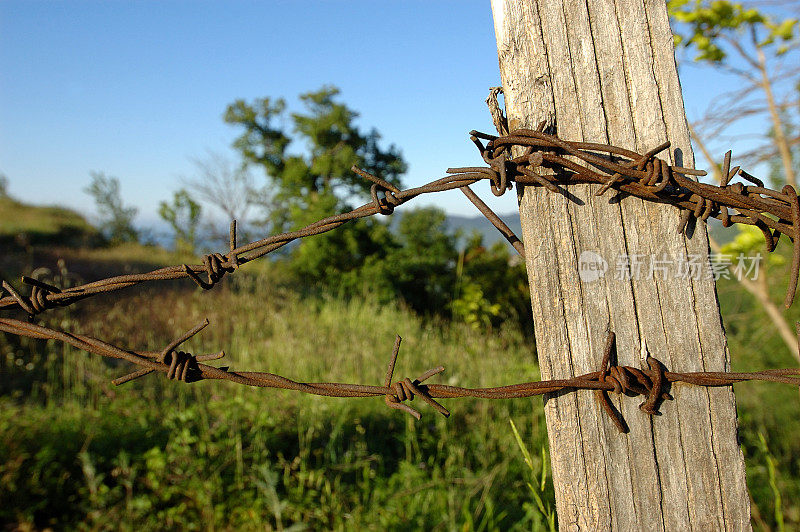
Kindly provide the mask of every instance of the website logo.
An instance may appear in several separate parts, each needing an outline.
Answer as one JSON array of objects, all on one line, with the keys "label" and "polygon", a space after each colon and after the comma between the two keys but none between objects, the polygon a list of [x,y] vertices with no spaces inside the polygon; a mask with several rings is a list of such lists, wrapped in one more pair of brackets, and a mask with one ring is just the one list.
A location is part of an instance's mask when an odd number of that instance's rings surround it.
[{"label": "website logo", "polygon": [[604,258],[594,251],[582,251],[579,257],[579,273],[580,279],[584,282],[590,282],[595,281],[604,276],[608,268],[608,264]]}]

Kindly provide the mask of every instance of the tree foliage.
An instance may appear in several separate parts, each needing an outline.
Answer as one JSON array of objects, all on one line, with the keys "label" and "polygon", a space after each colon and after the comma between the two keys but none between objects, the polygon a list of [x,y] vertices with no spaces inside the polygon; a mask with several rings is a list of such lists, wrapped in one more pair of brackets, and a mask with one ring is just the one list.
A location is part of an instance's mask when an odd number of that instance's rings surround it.
[{"label": "tree foliage", "polygon": [[[292,268],[301,281],[315,283],[325,287],[329,290],[350,294],[358,292],[366,283],[362,278],[365,267],[386,260],[388,251],[392,244],[392,236],[387,225],[374,218],[352,221],[332,231],[302,240],[289,257]],[[296,206],[292,217],[302,224],[312,223],[329,214],[336,206],[336,199],[331,195],[324,195],[304,209]]]},{"label": "tree foliage", "polygon": [[196,245],[197,231],[202,210],[200,206],[184,188],[175,192],[171,202],[161,201],[159,205],[158,214],[164,220],[169,223],[175,234],[175,245],[177,252],[194,253]]},{"label": "tree foliage", "polygon": [[703,118],[692,124],[694,139],[703,143],[701,147],[707,158],[712,158],[707,145],[714,140],[727,142],[731,130],[737,125],[740,133],[743,126],[752,131],[752,119],[761,119],[768,123],[762,130],[762,142],[753,144],[749,151],[737,154],[737,162],[749,166],[777,160],[782,170],[779,182],[797,186],[797,174],[793,160],[793,149],[800,141],[800,137],[790,135],[791,123],[797,121],[800,102],[797,97],[797,87],[800,80],[800,70],[797,58],[800,42],[797,19],[787,15],[780,3],[776,6],[758,8],[724,0],[670,0],[668,4],[677,41],[684,49],[696,51],[695,62],[711,66],[737,78],[733,83],[727,80],[721,86],[731,87],[729,91],[716,97]]},{"label": "tree foliage", "polygon": [[391,227],[374,219],[358,220],[350,231],[333,231],[331,240],[311,238],[296,250],[289,265],[296,277],[296,284],[312,282],[319,285],[324,291],[347,297],[372,297],[385,304],[395,304],[399,301],[418,313],[445,317],[467,322],[477,328],[488,329],[509,321],[528,332],[532,331],[530,299],[524,263],[511,254],[507,245],[499,241],[489,248],[484,246],[481,235],[476,233],[462,244],[459,232],[449,228],[445,212],[435,206],[406,210],[394,215]]},{"label": "tree foliage", "polygon": [[779,55],[787,52],[796,42],[797,19],[789,18],[778,20],[752,7],[747,7],[740,3],[723,0],[669,0],[668,5],[670,16],[678,22],[685,24],[687,32],[675,34],[675,42],[688,48],[695,48],[697,52],[695,60],[720,63],[729,59],[731,49],[742,48],[735,35],[747,34],[752,37],[754,45],[760,49],[774,44],[776,48],[775,53]]},{"label": "tree foliage", "polygon": [[487,248],[483,243],[482,236],[475,232],[468,241],[459,258],[458,277],[455,293],[456,297],[451,305],[453,315],[479,329],[498,325],[504,322],[510,322],[519,326],[525,334],[529,334],[533,331],[530,292],[524,260],[512,252],[507,244],[499,241]]},{"label": "tree foliage", "polygon": [[456,235],[447,228],[445,214],[441,209],[429,207],[407,212],[400,218],[395,237],[396,241],[389,251],[387,258],[388,281],[412,308],[423,311],[441,310],[446,309],[452,298],[455,282],[455,267],[458,254],[456,248]]},{"label": "tree foliage", "polygon": [[[440,313],[447,308],[452,296],[455,278],[456,236],[447,229],[444,212],[436,208],[421,208],[405,211],[397,217],[397,227],[390,231],[390,225],[373,218],[355,221],[327,234],[329,238],[312,237],[295,251],[291,265],[301,280],[313,282],[346,296],[368,294],[386,303],[401,299],[414,310],[423,313]],[[305,211],[310,218],[314,217],[313,211]],[[341,231],[348,226],[349,230]]]},{"label": "tree foliage", "polygon": [[[296,286],[318,286],[325,292],[351,297],[373,297],[384,303],[401,302],[419,313],[453,317],[486,329],[511,318],[529,324],[530,304],[524,265],[512,263],[507,247],[502,244],[487,250],[479,238],[470,240],[466,249],[459,251],[459,234],[448,228],[445,212],[436,208],[420,208],[413,210],[405,209],[392,217],[355,220],[334,231],[306,239],[294,246],[286,261]],[[288,114],[284,99],[262,98],[249,102],[239,99],[228,106],[224,119],[242,131],[233,144],[247,164],[263,169],[266,176],[274,231],[300,227],[351,208],[350,202],[368,198],[371,183],[350,171],[354,164],[399,186],[406,166],[397,147],[381,148],[379,133],[374,129],[364,132],[355,124],[358,114],[340,101],[338,88],[324,87],[299,96],[304,111]]]},{"label": "tree foliage", "polygon": [[[798,29],[796,2],[752,3],[748,5],[722,0],[670,0],[668,4],[676,36],[676,44],[687,50],[695,50],[695,63],[710,67],[728,76],[718,85],[728,88],[728,92],[716,96],[703,117],[690,125],[694,144],[703,153],[718,181],[723,179],[720,164],[721,152],[728,149],[733,139],[760,137],[761,141],[749,142],[749,151],[735,153],[737,164],[752,168],[760,163],[768,163],[772,185],[779,188],[787,184],[797,187],[799,137],[796,126],[800,121],[798,91],[800,72],[797,59]],[[740,285],[757,299],[791,352],[797,352],[796,335],[771,296],[766,267],[778,261],[778,255],[771,254],[754,281],[739,277]],[[712,238],[712,245],[734,262],[738,256],[756,256],[757,229],[740,227],[738,237],[729,244],[720,248]],[[763,120],[761,132],[753,130],[753,120]],[[785,4],[794,5],[795,9],[787,13]]]},{"label": "tree foliage", "polygon": [[138,211],[137,207],[125,206],[121,197],[119,181],[116,177],[107,176],[101,172],[91,172],[92,182],[83,190],[93,198],[100,216],[101,231],[112,244],[127,242],[134,242],[138,240],[138,233],[133,226],[133,221]]},{"label": "tree foliage", "polygon": [[[355,123],[358,114],[337,99],[340,90],[331,86],[326,86],[317,91],[302,94],[299,98],[305,111],[286,115],[286,100],[266,97],[249,102],[239,99],[228,106],[224,116],[226,122],[243,130],[233,144],[247,162],[262,167],[269,181],[276,206],[271,216],[275,230],[298,225],[298,220],[292,216],[298,206],[304,210],[317,201],[328,207],[328,215],[344,205],[351,196],[365,197],[371,184],[355,174],[349,169],[355,164],[400,186],[400,177],[407,169],[398,149],[393,145],[385,150],[379,146],[380,135],[374,128],[364,133]],[[300,151],[291,152],[289,148],[298,146]],[[291,131],[285,124],[291,122]]]},{"label": "tree foliage", "polygon": [[[327,85],[319,90],[299,95],[303,111],[288,114],[285,99],[260,98],[253,101],[237,100],[227,107],[224,120],[242,131],[233,145],[241,154],[246,164],[261,168],[267,179],[265,189],[259,196],[269,198],[269,219],[274,233],[301,227],[328,216],[350,210],[352,200],[368,198],[370,183],[350,170],[354,164],[402,187],[400,178],[407,168],[398,149],[393,145],[384,150],[380,145],[380,135],[374,128],[364,133],[356,124],[357,113],[339,100],[339,89]],[[385,223],[372,219],[351,222],[334,231],[313,237],[294,246],[290,256],[292,267],[303,281],[324,284],[352,294],[363,282],[362,276],[367,266],[372,267],[388,255],[392,237]]]}]

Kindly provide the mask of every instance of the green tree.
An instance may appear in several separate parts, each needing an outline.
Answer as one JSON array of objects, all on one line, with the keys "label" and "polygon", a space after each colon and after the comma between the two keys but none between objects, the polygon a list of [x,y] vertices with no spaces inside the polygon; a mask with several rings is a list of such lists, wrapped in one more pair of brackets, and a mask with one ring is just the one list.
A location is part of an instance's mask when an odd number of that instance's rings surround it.
[{"label": "green tree", "polygon": [[[352,172],[351,168],[354,164],[401,187],[400,176],[406,171],[406,165],[395,145],[384,150],[380,145],[380,134],[374,129],[364,132],[355,124],[358,114],[338,100],[339,89],[326,86],[317,91],[300,95],[303,111],[287,115],[284,99],[262,98],[249,102],[239,99],[228,106],[223,119],[243,131],[233,144],[248,164],[262,169],[267,179],[267,186],[260,196],[269,198],[269,222],[274,232],[298,228],[328,216],[350,210],[352,201],[368,199],[371,183]],[[349,223],[337,230],[300,242],[291,252],[293,267],[305,281],[319,282],[343,291],[352,291],[356,285],[363,285],[362,270],[368,262],[372,265],[386,255],[386,248],[391,240],[385,225],[375,220],[361,220]]]},{"label": "green tree", "polygon": [[[676,45],[695,51],[695,62],[734,76],[740,80],[732,91],[718,96],[702,118],[690,124],[693,143],[705,157],[717,181],[723,180],[720,163],[722,157],[713,155],[712,141],[722,137],[746,118],[761,117],[769,124],[761,142],[746,154],[737,154],[736,163],[748,166],[763,162],[769,162],[772,184],[779,188],[788,183],[797,188],[797,149],[800,138],[793,134],[793,124],[798,123],[798,71],[796,67],[798,22],[794,18],[768,14],[755,8],[724,0],[670,0],[668,4],[674,27]],[[740,280],[741,286],[754,295],[775,325],[791,352],[796,352],[797,342],[784,315],[770,296],[765,271],[756,282]],[[737,241],[750,241],[750,230],[741,228]],[[710,243],[715,252],[725,253],[711,236]]]},{"label": "green tree", "polygon": [[[315,211],[325,205],[329,215],[344,207],[352,196],[366,197],[371,184],[351,171],[351,166],[355,164],[400,186],[400,177],[407,169],[398,149],[393,145],[384,150],[379,146],[380,134],[374,129],[363,133],[355,124],[358,114],[337,99],[339,91],[336,87],[326,86],[317,91],[303,94],[299,96],[305,112],[290,114],[291,131],[286,130],[286,104],[284,99],[261,98],[251,102],[237,100],[227,107],[224,117],[226,122],[244,130],[233,144],[247,162],[262,167],[268,179],[274,203],[271,219],[275,232],[300,225],[297,214],[320,201]],[[289,152],[292,145],[301,147],[300,152]]]},{"label": "green tree", "polygon": [[0,198],[4,198],[8,197],[8,192],[7,192],[9,180],[5,174],[0,173]]},{"label": "green tree", "polygon": [[124,242],[134,242],[138,240],[138,233],[133,226],[132,222],[138,211],[135,207],[124,205],[121,197],[119,181],[116,177],[110,177],[101,172],[91,172],[92,183],[83,190],[88,194],[93,197],[100,216],[101,231],[112,244],[116,244]]},{"label": "green tree", "polygon": [[387,265],[386,274],[395,291],[415,310],[422,312],[442,312],[448,308],[453,296],[456,278],[455,271],[458,256],[457,247],[457,235],[447,228],[445,211],[434,207],[427,207],[405,212],[400,218],[396,232],[396,242],[389,251],[386,258]]},{"label": "green tree", "polygon": [[[436,208],[420,208],[405,211],[399,216],[397,227],[391,230],[389,225],[373,218],[351,222],[349,231],[333,230],[328,238],[314,237],[306,240],[293,254],[291,264],[299,282],[318,282],[327,291],[346,296],[359,296],[367,294],[385,303],[401,300],[413,310],[422,313],[444,313],[451,301],[455,283],[456,235],[447,228],[445,212]],[[310,219],[314,217],[313,209],[306,212]]]},{"label": "green tree", "polygon": [[175,192],[171,203],[160,201],[158,212],[159,216],[170,224],[175,234],[175,247],[177,251],[191,254],[195,252],[197,232],[201,214],[201,207],[190,195],[186,190],[182,189]]},{"label": "green tree", "polygon": [[[371,266],[386,259],[388,250],[393,246],[393,238],[386,224],[374,218],[355,220],[331,232],[305,239],[293,251],[290,257],[291,265],[301,281],[321,284],[329,291],[339,291],[343,296],[358,293],[370,283],[377,283],[385,296],[388,288],[380,282],[380,274],[369,282],[364,275],[367,265]],[[325,195],[304,209],[296,207],[293,218],[302,224],[311,223],[329,214],[335,207],[336,199],[331,195]]]},{"label": "green tree", "polygon": [[[779,20],[753,7],[748,7],[743,4],[726,0],[668,0],[669,15],[676,21],[685,24],[688,31],[675,34],[675,42],[697,50],[695,61],[706,61],[732,69],[737,67],[729,63],[732,50],[749,63],[753,58],[747,48],[751,46],[762,50],[771,45],[777,46],[776,53],[780,56],[791,49],[798,20],[791,18]],[[757,68],[757,59],[750,64]]]},{"label": "green tree", "polygon": [[[797,187],[797,174],[793,162],[792,146],[800,142],[799,137],[790,138],[786,120],[797,115],[799,109],[796,88],[798,84],[797,54],[798,48],[798,19],[789,17],[782,17],[780,12],[769,14],[764,11],[726,0],[668,0],[669,11],[674,23],[676,45],[696,51],[695,62],[710,66],[737,77],[739,81],[731,92],[718,96],[701,121],[692,125],[692,136],[707,145],[710,139],[718,138],[742,119],[762,116],[769,121],[771,127],[765,129],[764,142],[736,159],[751,164],[778,159],[783,170],[782,182]],[[706,147],[700,147],[708,159],[711,155]],[[717,164],[716,160],[709,160],[709,164]]]},{"label": "green tree", "polygon": [[522,332],[529,333],[533,330],[531,302],[527,274],[524,262],[516,253],[512,254],[508,245],[502,241],[495,242],[490,248],[485,247],[481,233],[474,232],[459,255],[457,270],[457,282],[454,299],[451,307],[454,316],[478,328],[495,327],[506,321],[518,326]]}]

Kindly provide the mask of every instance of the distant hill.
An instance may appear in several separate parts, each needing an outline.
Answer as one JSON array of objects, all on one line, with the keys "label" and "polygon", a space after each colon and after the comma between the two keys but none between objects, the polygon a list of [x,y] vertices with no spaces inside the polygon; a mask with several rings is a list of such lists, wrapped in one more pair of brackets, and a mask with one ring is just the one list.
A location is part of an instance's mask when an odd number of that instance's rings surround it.
[{"label": "distant hill", "polygon": [[[498,241],[507,242],[497,229],[481,214],[477,214],[474,216],[452,215],[447,215],[445,221],[449,230],[461,232],[460,237],[459,246],[463,245],[466,239],[475,231],[482,235],[484,246],[489,247]],[[519,213],[507,213],[498,215],[521,239],[521,227]],[[397,209],[392,216],[392,227],[396,228],[399,221],[406,213],[401,209]]]},{"label": "distant hill", "polygon": [[102,241],[100,233],[87,222],[85,218],[76,212],[66,208],[55,206],[36,206],[28,205],[7,197],[0,197],[0,245],[7,247],[23,247],[29,245],[90,246],[96,245]]},{"label": "distant hill", "polygon": [[[468,238],[474,230],[482,235],[484,245],[488,247],[498,241],[507,242],[497,229],[484,217],[479,214],[475,216],[470,216],[448,215],[446,219],[446,223],[451,230],[462,232],[462,238]],[[499,214],[500,218],[521,238],[521,225],[518,213],[509,213],[505,214]]]},{"label": "distant hill", "polygon": [[[83,227],[97,233],[80,214],[58,207],[40,207],[24,206],[7,216],[4,211],[4,200],[0,198],[0,244],[8,239],[9,234],[20,230],[7,228],[10,219],[27,228],[27,232],[35,236],[37,240],[59,238],[58,233],[52,230],[63,223],[68,227],[78,228]],[[483,215],[477,214],[475,216],[447,215],[446,224],[451,231],[461,231],[461,245],[475,230],[482,235],[484,245],[488,247],[499,241],[508,243],[495,227]],[[138,227],[142,234],[142,241],[171,249],[174,241],[169,226],[161,220],[155,220],[151,224]],[[208,228],[212,226],[216,229],[224,223],[220,222],[210,225],[206,223],[198,239],[199,250],[217,250],[222,242],[219,237],[208,234]],[[721,244],[727,243],[737,235],[736,230],[723,228],[719,220],[709,218],[709,232]],[[518,212],[499,214],[502,220],[521,238],[521,225]],[[397,209],[391,218],[393,227],[405,213],[402,209]],[[254,230],[253,238],[262,236],[258,230]],[[297,243],[291,243],[285,249],[290,249]],[[47,226],[46,231],[34,226]],[[30,218],[38,218],[34,225]]]},{"label": "distant hill", "polygon": [[[507,241],[492,224],[481,215],[467,216],[447,215],[447,221],[448,227],[453,230],[462,230],[464,238],[468,236],[472,231],[478,231],[484,238],[484,243],[487,247],[498,241]],[[721,246],[733,240],[738,233],[737,228],[725,228],[720,221],[714,218],[709,218],[707,230],[710,234]],[[522,239],[521,224],[518,212],[499,215],[508,226]],[[678,218],[676,214],[675,223],[677,228]]]}]

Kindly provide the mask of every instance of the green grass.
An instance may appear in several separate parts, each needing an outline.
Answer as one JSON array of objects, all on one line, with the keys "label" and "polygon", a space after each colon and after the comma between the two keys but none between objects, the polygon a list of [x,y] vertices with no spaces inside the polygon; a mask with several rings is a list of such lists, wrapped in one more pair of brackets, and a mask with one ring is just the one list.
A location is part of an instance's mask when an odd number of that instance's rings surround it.
[{"label": "green grass", "polygon": [[[126,366],[54,343],[4,336],[0,337],[0,524],[25,529],[313,529],[551,530],[554,502],[547,461],[547,445],[541,399],[504,401],[444,400],[453,415],[447,421],[419,400],[411,404],[424,414],[420,422],[386,407],[381,399],[332,399],[209,381],[185,385],[152,375],[115,389],[109,380],[126,372]],[[226,350],[225,364],[237,369],[272,371],[297,380],[381,383],[396,333],[404,337],[395,377],[411,377],[440,364],[448,368],[436,381],[466,386],[490,386],[539,378],[530,340],[511,328],[482,332],[463,325],[422,319],[401,307],[379,306],[368,297],[345,300],[329,297],[300,297],[279,269],[261,260],[207,293],[188,282],[153,284],[46,313],[44,321],[56,328],[94,335],[128,349],[156,350],[207,316],[212,325],[185,345],[192,353]],[[800,529],[800,396],[795,388],[767,383],[748,383],[735,386],[755,529]],[[73,283],[118,273],[146,270],[193,260],[152,247],[126,245],[112,248],[47,250],[33,246],[22,252],[0,254],[0,269],[10,278],[39,265]],[[735,371],[798,365],[757,303],[736,282],[723,280],[717,285]],[[35,234],[59,234],[57,215],[75,221],[67,211],[47,208],[31,211],[1,211],[0,235],[14,234],[10,220]],[[782,300],[786,272],[776,267],[770,276],[774,300]],[[800,303],[786,314],[791,323],[800,317]],[[16,208],[13,203],[0,203],[0,209]]]},{"label": "green grass", "polygon": [[[749,491],[756,504],[753,512],[756,529],[779,528],[777,515],[781,515],[787,530],[800,529],[800,432],[800,395],[797,388],[760,382],[739,384],[735,387],[740,428],[740,438],[746,462]],[[798,367],[797,360],[783,342],[758,302],[735,281],[722,279],[718,283],[718,293],[728,339],[733,371],[754,371],[767,368]],[[790,262],[790,247],[784,241],[777,252],[786,258],[785,265],[769,267],[771,298],[781,306],[788,281],[788,269]],[[784,315],[791,326],[800,319],[800,297]]]},{"label": "green grass", "polygon": [[75,246],[96,245],[101,239],[98,231],[87,222],[83,216],[71,210],[62,207],[52,206],[35,206],[27,205],[7,197],[0,197],[0,244],[9,245],[15,244],[23,247],[31,245],[70,245]]},{"label": "green grass", "polygon": [[[507,401],[450,400],[451,419],[442,418],[423,403],[412,403],[424,415],[420,422],[385,407],[381,399],[331,399],[275,390],[252,389],[218,381],[184,385],[153,375],[115,389],[108,382],[126,367],[55,343],[0,338],[0,501],[0,521],[24,527],[154,530],[163,528],[208,529],[384,529],[549,530],[554,498],[546,458],[547,443],[540,399]],[[271,371],[294,379],[381,383],[396,332],[404,337],[395,377],[414,376],[434,365],[446,365],[441,382],[470,386],[491,386],[540,376],[528,340],[512,329],[483,333],[463,325],[425,321],[402,308],[377,306],[368,298],[347,301],[331,298],[301,298],[265,274],[236,276],[208,293],[179,285],[141,289],[50,314],[53,326],[100,336],[128,348],[156,350],[206,316],[212,325],[186,346],[195,353],[226,349],[231,368]],[[798,527],[798,393],[789,386],[749,383],[736,386],[743,444],[757,529],[773,529],[783,520],[787,529]],[[791,355],[769,335],[747,339],[766,325],[733,283],[719,285],[723,306],[740,305],[731,313],[729,330],[734,369],[792,365]],[[750,320],[740,320],[737,313],[753,314]]]},{"label": "green grass", "polygon": [[[533,471],[525,462],[507,422],[512,418],[531,449],[546,447],[541,400],[493,401],[444,401],[454,414],[447,420],[419,401],[413,403],[424,415],[420,422],[386,407],[381,399],[333,399],[212,382],[183,385],[153,376],[113,389],[107,382],[125,370],[98,358],[52,343],[6,340],[0,346],[6,385],[0,405],[0,495],[0,521],[35,527],[158,529],[164,528],[278,529],[298,524],[311,529],[390,529],[405,526],[416,529],[547,529],[546,517],[539,512],[526,484],[537,481],[544,464],[537,460]],[[208,315],[213,325],[188,345],[195,352],[225,349],[232,368],[269,370],[294,379],[381,383],[396,332],[405,336],[395,376],[413,376],[441,363],[448,368],[440,380],[453,384],[484,386],[504,384],[511,378],[538,379],[538,371],[528,342],[511,329],[482,335],[469,327],[429,323],[402,309],[376,306],[368,300],[302,299],[278,291],[263,277],[250,277],[207,292],[194,291],[148,304],[149,292],[133,293],[117,302],[102,302],[78,320],[65,311],[53,318],[60,327],[96,334],[131,348],[158,349],[175,334]],[[552,488],[548,485],[542,496],[553,505]]]}]

